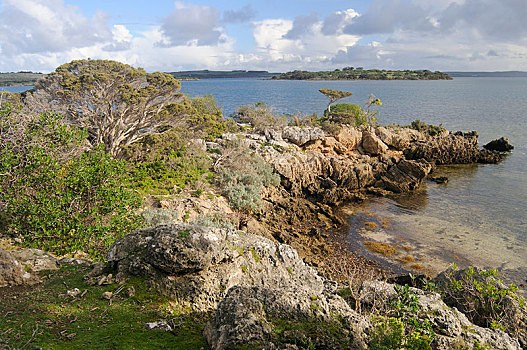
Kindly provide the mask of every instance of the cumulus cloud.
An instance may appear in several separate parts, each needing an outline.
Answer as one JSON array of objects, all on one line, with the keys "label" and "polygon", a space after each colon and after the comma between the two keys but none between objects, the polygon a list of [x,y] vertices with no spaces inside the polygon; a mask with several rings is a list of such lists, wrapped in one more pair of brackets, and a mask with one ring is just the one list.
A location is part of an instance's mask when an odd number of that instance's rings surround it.
[{"label": "cumulus cloud", "polygon": [[242,23],[247,22],[251,20],[256,16],[256,12],[250,4],[249,4],[238,10],[228,10],[224,12],[223,17],[223,23]]},{"label": "cumulus cloud", "polygon": [[129,30],[123,25],[114,25],[112,32],[113,38],[113,42],[110,43],[103,47],[103,50],[112,52],[117,51],[124,51],[130,49],[131,43],[133,37]]},{"label": "cumulus cloud", "polygon": [[294,20],[292,28],[284,36],[284,38],[289,39],[293,39],[293,40],[302,38],[306,35],[313,34],[314,26],[318,21],[318,14],[314,13],[309,14],[311,15],[303,15],[297,16]]},{"label": "cumulus cloud", "polygon": [[333,35],[338,33],[342,33],[343,28],[348,25],[352,23],[353,19],[359,15],[355,10],[351,9],[346,9],[348,10],[334,12],[330,14],[325,18],[322,29],[322,33],[326,35]]},{"label": "cumulus cloud", "polygon": [[173,12],[162,20],[161,29],[164,35],[168,40],[161,40],[157,42],[159,46],[164,46],[168,47],[182,45],[196,45],[200,46],[215,45],[225,40],[219,27],[220,13],[217,9],[207,6],[200,6],[191,4],[187,5],[182,2],[177,1]]},{"label": "cumulus cloud", "polygon": [[76,48],[84,47],[111,40],[112,34],[107,22],[107,15],[101,11],[97,11],[91,19],[82,15],[76,6],[65,5],[63,0],[3,0],[0,15],[0,49],[3,55],[12,55],[59,52]]}]

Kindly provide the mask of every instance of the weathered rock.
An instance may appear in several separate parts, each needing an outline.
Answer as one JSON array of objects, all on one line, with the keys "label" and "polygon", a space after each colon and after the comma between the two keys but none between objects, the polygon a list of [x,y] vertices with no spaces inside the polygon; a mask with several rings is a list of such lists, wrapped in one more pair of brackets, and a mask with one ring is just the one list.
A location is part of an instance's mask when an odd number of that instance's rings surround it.
[{"label": "weathered rock", "polygon": [[[519,342],[501,330],[494,330],[480,327],[471,323],[467,317],[455,308],[451,308],[444,303],[439,294],[426,292],[415,288],[410,288],[410,291],[418,295],[418,300],[419,312],[417,316],[421,321],[428,320],[432,326],[433,331],[436,333],[436,338],[432,345],[433,349],[446,350],[454,348],[461,345],[466,346],[472,346],[476,340],[481,345],[485,344],[492,349],[521,349]],[[377,281],[366,281],[361,291],[361,298],[364,305],[371,308],[374,307],[378,308],[397,295],[394,285],[385,282]]]},{"label": "weathered rock", "polygon": [[[215,350],[232,349],[247,344],[256,347],[275,343],[279,337],[273,330],[277,324],[282,324],[281,345],[291,343],[301,345],[301,341],[312,344],[318,348],[333,349],[366,349],[367,331],[370,325],[367,319],[351,310],[349,306],[343,299],[336,295],[328,295],[317,293],[307,293],[303,290],[296,290],[293,285],[289,288],[273,289],[258,287],[234,287],[230,289],[225,298],[220,302],[214,319],[207,325],[204,333],[211,348]],[[337,329],[332,334],[328,329]]]},{"label": "weathered rock", "polygon": [[492,154],[487,151],[478,149],[478,135],[474,132],[470,133],[458,133],[454,134],[450,133],[446,135],[432,137],[428,136],[426,141],[420,141],[411,143],[409,147],[404,150],[404,156],[408,159],[424,159],[430,162],[438,165],[449,164],[489,163],[497,163],[502,157],[498,154]]},{"label": "weathered rock", "polygon": [[492,151],[503,152],[508,152],[515,148],[509,142],[508,138],[502,137],[498,139],[491,141],[483,146],[486,150]]},{"label": "weathered rock", "polygon": [[12,253],[2,249],[0,249],[0,287],[12,286],[21,285],[30,285],[35,284],[41,282],[36,275],[32,273],[30,273],[30,269],[23,265],[18,261]]},{"label": "weathered rock", "polygon": [[338,135],[335,136],[335,139],[343,145],[349,150],[357,150],[360,146],[362,142],[362,132],[352,127],[344,125],[340,129]]},{"label": "weathered rock", "polygon": [[301,146],[310,141],[323,139],[325,135],[324,134],[323,130],[317,127],[313,128],[314,127],[306,127],[302,128],[297,126],[288,126],[283,129],[281,137],[299,146]]},{"label": "weathered rock", "polygon": [[13,255],[22,265],[30,267],[32,271],[53,270],[59,269],[60,265],[57,259],[48,253],[41,250],[35,249],[24,249],[22,250],[10,251]]},{"label": "weathered rock", "polygon": [[390,168],[386,173],[381,176],[381,179],[384,184],[384,187],[389,190],[396,193],[404,193],[415,189],[430,172],[432,169],[432,165],[424,160],[416,161],[401,159],[398,163]]},{"label": "weathered rock", "polygon": [[287,245],[275,243],[265,238],[240,231],[201,227],[181,224],[182,225],[164,225],[136,231],[118,240],[110,249],[107,260],[116,265],[119,273],[116,279],[120,280],[127,275],[142,275],[150,277],[153,283],[162,293],[198,310],[208,310],[214,308],[232,286],[271,286],[278,288],[293,285],[300,290],[304,289],[316,294],[324,290],[324,280],[302,261],[295,250]]},{"label": "weathered rock", "polygon": [[388,146],[376,135],[374,131],[364,130],[362,133],[363,137],[362,138],[362,147],[367,154],[373,155],[377,155],[384,154],[388,150]]},{"label": "weathered rock", "polygon": [[164,320],[162,321],[145,323],[144,327],[148,330],[153,330],[160,331],[169,332],[173,330],[171,326],[165,321]]},{"label": "weathered rock", "polygon": [[382,127],[377,127],[375,130],[375,134],[387,145],[401,151],[408,147],[410,142],[409,140],[397,134],[386,128]]}]

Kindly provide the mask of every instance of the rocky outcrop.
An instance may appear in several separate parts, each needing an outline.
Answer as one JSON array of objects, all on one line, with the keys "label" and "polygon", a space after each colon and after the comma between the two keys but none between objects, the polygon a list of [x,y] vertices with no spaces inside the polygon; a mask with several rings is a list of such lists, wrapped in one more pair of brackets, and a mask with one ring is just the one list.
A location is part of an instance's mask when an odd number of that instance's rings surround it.
[{"label": "rocky outcrop", "polygon": [[509,142],[508,138],[502,137],[498,139],[491,141],[483,146],[486,150],[500,152],[508,152],[515,148]]},{"label": "rocky outcrop", "polygon": [[37,275],[30,272],[30,267],[24,265],[19,261],[16,258],[11,252],[1,249],[0,250],[0,287],[8,287],[20,285],[30,285],[35,284],[40,282]]},{"label": "rocky outcrop", "polygon": [[388,146],[375,134],[375,131],[365,130],[362,133],[363,137],[362,138],[362,147],[366,153],[374,156],[377,155],[384,154],[388,150]]},{"label": "rocky outcrop", "polygon": [[36,272],[44,270],[56,270],[60,268],[60,264],[59,261],[48,253],[44,251],[36,249],[24,249],[22,250],[17,250],[11,251],[16,260],[26,267],[26,269]]},{"label": "rocky outcrop", "polygon": [[[367,349],[367,334],[370,324],[367,318],[354,312],[344,300],[336,295],[316,294],[303,290],[299,290],[292,286],[284,289],[271,289],[259,287],[234,287],[229,290],[226,296],[219,304],[214,318],[206,327],[204,333],[211,348],[215,350],[239,348],[243,345],[248,345],[254,348],[261,346],[268,348],[303,348],[309,344],[317,348],[332,349]],[[316,337],[309,336],[317,333]]]},{"label": "rocky outcrop", "polygon": [[404,155],[406,159],[423,159],[436,165],[453,164],[486,163],[497,163],[502,157],[484,150],[480,150],[478,144],[478,136],[476,132],[464,133],[458,132],[454,134],[450,133],[446,134],[444,133],[437,136],[431,136],[427,135],[423,141],[411,142],[408,148],[404,149]]},{"label": "rocky outcrop", "polygon": [[299,289],[304,289],[317,296],[325,290],[325,281],[300,259],[296,251],[288,245],[278,244],[260,236],[234,230],[226,230],[181,224],[179,225],[164,225],[136,231],[115,242],[109,250],[108,259],[118,270],[117,280],[121,280],[129,276],[138,275],[151,277],[153,283],[162,293],[198,310],[212,310],[232,286],[254,286],[284,288],[294,285]]},{"label": "rocky outcrop", "polygon": [[301,146],[311,141],[317,140],[324,139],[325,135],[322,129],[315,127],[316,128],[307,127],[303,128],[296,126],[288,126],[283,129],[281,137],[286,140],[295,144]]}]

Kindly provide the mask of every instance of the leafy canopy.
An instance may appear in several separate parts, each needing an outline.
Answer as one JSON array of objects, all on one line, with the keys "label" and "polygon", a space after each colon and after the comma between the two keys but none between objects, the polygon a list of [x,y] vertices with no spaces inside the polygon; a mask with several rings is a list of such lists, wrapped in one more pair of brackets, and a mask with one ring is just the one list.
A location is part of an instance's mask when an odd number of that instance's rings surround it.
[{"label": "leafy canopy", "polygon": [[107,152],[114,156],[118,156],[124,147],[133,143],[148,133],[156,133],[166,129],[172,120],[167,114],[161,113],[167,105],[180,101],[184,98],[178,93],[181,83],[169,74],[157,72],[147,74],[143,69],[110,60],[88,60],[76,60],[58,67],[55,71],[36,82],[35,91],[28,102],[36,106],[39,101],[41,110],[51,110],[64,113],[70,123],[87,131],[91,146],[104,145]]}]

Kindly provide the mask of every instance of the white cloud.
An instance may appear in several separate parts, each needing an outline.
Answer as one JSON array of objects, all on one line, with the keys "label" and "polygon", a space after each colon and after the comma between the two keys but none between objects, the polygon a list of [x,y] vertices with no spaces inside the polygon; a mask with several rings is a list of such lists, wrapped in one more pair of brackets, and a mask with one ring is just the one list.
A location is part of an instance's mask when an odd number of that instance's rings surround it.
[{"label": "white cloud", "polygon": [[59,52],[75,48],[88,46],[111,40],[112,35],[107,22],[107,17],[102,11],[97,11],[91,19],[82,15],[75,6],[65,5],[63,0],[3,0],[0,15],[0,46],[4,55],[13,56],[21,54],[46,53]]},{"label": "white cloud", "polygon": [[191,4],[187,5],[182,2],[176,1],[174,11],[164,18],[162,22],[161,29],[164,35],[169,40],[160,40],[157,45],[166,46],[191,45],[215,45],[225,40],[225,37],[219,27],[220,13],[217,9],[207,6],[200,6]]}]

